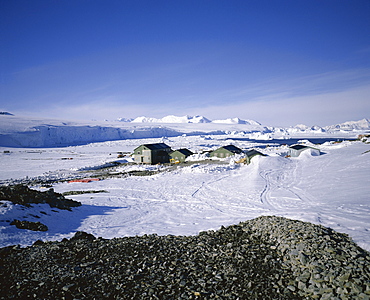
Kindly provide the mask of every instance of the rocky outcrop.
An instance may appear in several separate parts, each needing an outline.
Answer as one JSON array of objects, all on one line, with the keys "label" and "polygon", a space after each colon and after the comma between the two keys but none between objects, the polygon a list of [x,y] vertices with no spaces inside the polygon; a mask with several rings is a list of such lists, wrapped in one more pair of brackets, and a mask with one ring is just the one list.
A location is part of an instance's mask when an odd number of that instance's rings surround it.
[{"label": "rocky outcrop", "polygon": [[305,222],[291,220],[280,217],[262,217],[243,223],[248,225],[254,236],[268,241],[272,248],[276,249],[282,261],[282,267],[291,269],[294,280],[289,283],[290,290],[297,292],[300,296],[310,299],[370,299],[370,257],[369,253],[357,246],[346,234],[338,233],[331,229]]},{"label": "rocky outcrop", "polygon": [[26,229],[34,231],[47,231],[48,229],[48,227],[40,222],[23,221],[19,220],[13,220],[10,224],[10,225],[14,225],[19,229]]},{"label": "rocky outcrop", "polygon": [[44,192],[33,190],[24,185],[15,185],[13,186],[0,186],[0,200],[7,200],[13,202],[14,204],[18,204],[26,206],[30,206],[32,204],[47,204],[51,207],[68,210],[71,210],[72,207],[76,207],[81,206],[80,202],[65,198],[62,194],[55,193],[53,189],[49,189],[48,191]]},{"label": "rocky outcrop", "polygon": [[25,248],[14,246],[0,249],[0,299],[18,298],[63,299],[369,299],[370,291],[370,254],[357,246],[347,236],[324,227],[278,217],[262,217],[215,231],[202,232],[196,236],[166,236],[148,235],[107,240],[79,231],[73,238],[59,242],[35,242],[33,246]]}]

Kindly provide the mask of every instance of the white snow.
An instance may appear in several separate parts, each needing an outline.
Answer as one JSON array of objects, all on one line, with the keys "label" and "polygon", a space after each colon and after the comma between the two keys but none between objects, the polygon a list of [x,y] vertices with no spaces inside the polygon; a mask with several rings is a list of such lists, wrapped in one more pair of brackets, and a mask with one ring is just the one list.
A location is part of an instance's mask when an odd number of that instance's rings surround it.
[{"label": "white snow", "polygon": [[364,119],[357,121],[348,121],[341,124],[334,125],[328,126],[325,128],[328,130],[341,130],[345,131],[360,130],[369,130],[370,128],[370,120],[365,118]]},{"label": "white snow", "polygon": [[137,123],[210,123],[211,121],[206,118],[202,116],[187,116],[189,115],[179,117],[179,116],[170,115],[159,119],[155,118],[141,117],[136,118],[130,122]]},{"label": "white snow", "polygon": [[238,118],[228,118],[230,119],[214,120],[213,119],[212,123],[227,124],[240,124],[257,125],[262,125],[258,122],[253,120],[242,120]]},{"label": "white snow", "polygon": [[14,116],[8,116],[0,115],[0,146],[21,147],[48,147],[65,146],[95,142],[117,140],[125,139],[146,138],[150,137],[157,138],[164,136],[176,136],[182,133],[168,127],[143,125],[138,127],[131,123],[119,122],[99,122],[83,123],[55,120],[31,119]]},{"label": "white snow", "polygon": [[[192,235],[204,230],[215,229],[264,215],[276,215],[323,225],[350,235],[357,244],[370,251],[370,145],[358,141],[337,143],[328,142],[321,145],[315,145],[323,154],[315,157],[307,150],[296,158],[286,158],[287,146],[272,145],[265,148],[267,141],[256,142],[246,139],[249,135],[240,130],[233,134],[208,135],[204,133],[200,135],[188,135],[153,137],[148,129],[148,136],[87,144],[77,146],[46,148],[0,147],[0,183],[6,183],[11,178],[39,177],[45,179],[63,179],[84,174],[96,174],[103,167],[112,166],[114,161],[121,164],[108,170],[111,174],[136,170],[163,170],[157,175],[116,177],[88,183],[59,182],[53,185],[56,192],[91,190],[105,190],[105,193],[75,195],[66,197],[82,202],[82,206],[69,211],[52,209],[47,205],[37,205],[27,208],[4,201],[0,208],[0,247],[14,244],[29,245],[38,239],[47,240],[59,240],[65,237],[70,237],[77,231],[82,230],[104,238],[108,238],[155,233],[159,234]],[[118,158],[118,152],[129,153],[141,143],[165,142],[174,149],[187,148],[195,153],[186,165],[173,167],[134,165],[128,155]],[[207,158],[206,151],[231,143],[244,150],[259,146],[258,150],[268,155],[253,157],[251,165],[239,165],[232,160],[203,162]],[[50,228],[47,232],[36,232],[18,229],[8,224],[14,219],[23,219],[42,222]],[[26,140],[32,133],[33,122],[13,125],[18,128],[29,128],[22,132]],[[179,124],[176,130],[185,132],[189,131],[188,124]],[[205,124],[210,133],[211,127],[228,126],[228,124]],[[67,126],[54,121],[53,126],[63,128]],[[5,134],[5,126],[2,122],[0,134]],[[14,135],[9,121],[8,134]],[[18,121],[17,117],[3,116],[7,118]],[[36,189],[45,190],[40,185]],[[303,134],[303,139],[309,138]]]},{"label": "white snow", "polygon": [[[221,134],[239,136],[245,138],[264,140],[278,138],[310,137],[314,136],[321,137],[342,137],[353,138],[367,130],[367,123],[361,122],[352,130],[340,130],[336,127],[328,131],[314,126],[304,130],[301,124],[300,128],[268,128],[253,120],[244,121],[237,118],[229,119],[234,121],[211,122],[202,116],[186,117],[167,116],[154,122],[152,118],[140,117],[131,122],[106,121],[102,122],[94,121],[87,123],[45,119],[32,119],[10,115],[0,115],[0,147],[52,147],[78,145],[96,142],[130,139],[172,137],[184,135],[217,135]],[[139,118],[141,121],[133,122]],[[360,130],[362,125],[365,129]]]}]

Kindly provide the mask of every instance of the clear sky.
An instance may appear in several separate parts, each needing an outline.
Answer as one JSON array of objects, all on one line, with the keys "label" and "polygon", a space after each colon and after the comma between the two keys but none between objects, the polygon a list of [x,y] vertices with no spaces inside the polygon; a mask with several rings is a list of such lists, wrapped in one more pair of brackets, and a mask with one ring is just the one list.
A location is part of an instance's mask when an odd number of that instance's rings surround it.
[{"label": "clear sky", "polygon": [[210,119],[237,117],[256,120],[263,124],[288,126],[300,123],[322,126],[370,117],[370,0],[193,0],[129,0],[0,0],[0,110],[16,114],[67,119],[115,119],[120,117],[131,118],[139,116],[160,117],[168,115],[202,115]]}]

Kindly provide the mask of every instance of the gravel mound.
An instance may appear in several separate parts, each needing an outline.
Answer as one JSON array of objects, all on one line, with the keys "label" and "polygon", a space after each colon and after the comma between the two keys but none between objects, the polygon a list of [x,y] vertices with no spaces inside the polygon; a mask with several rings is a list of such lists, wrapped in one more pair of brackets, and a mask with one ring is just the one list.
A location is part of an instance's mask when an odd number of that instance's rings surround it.
[{"label": "gravel mound", "polygon": [[351,241],[348,236],[324,227],[273,216],[262,217],[215,231],[202,232],[196,236],[166,236],[148,235],[107,240],[82,232],[77,232],[73,238],[55,242],[36,241],[32,246],[25,248],[13,246],[0,249],[0,299],[24,299],[28,298],[43,299],[370,299],[370,255]]}]

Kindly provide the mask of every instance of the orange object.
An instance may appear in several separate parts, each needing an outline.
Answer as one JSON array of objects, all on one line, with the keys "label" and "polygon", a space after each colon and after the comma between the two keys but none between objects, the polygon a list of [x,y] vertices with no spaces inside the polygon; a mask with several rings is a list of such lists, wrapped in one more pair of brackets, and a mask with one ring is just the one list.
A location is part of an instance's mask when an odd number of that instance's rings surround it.
[{"label": "orange object", "polygon": [[79,182],[87,183],[89,182],[96,181],[100,181],[100,179],[98,178],[85,178],[83,179],[77,179],[68,181],[68,183]]}]

